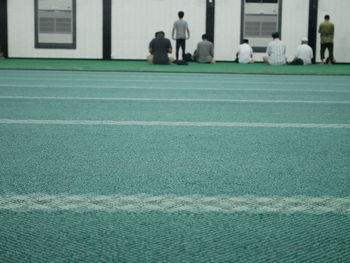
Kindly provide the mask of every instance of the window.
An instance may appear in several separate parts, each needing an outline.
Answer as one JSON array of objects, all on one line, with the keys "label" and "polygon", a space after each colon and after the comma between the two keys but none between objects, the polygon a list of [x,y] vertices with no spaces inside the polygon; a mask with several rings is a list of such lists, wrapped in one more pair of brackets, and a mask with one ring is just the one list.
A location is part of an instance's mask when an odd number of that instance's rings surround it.
[{"label": "window", "polygon": [[74,49],[76,48],[75,15],[76,5],[75,0],[35,0],[35,48],[55,48]]},{"label": "window", "polygon": [[271,34],[274,32],[280,32],[281,26],[281,16],[282,0],[242,0],[242,12],[241,35],[241,41],[246,38],[249,39],[249,43],[253,48],[255,52],[265,52],[267,44],[271,41]]}]

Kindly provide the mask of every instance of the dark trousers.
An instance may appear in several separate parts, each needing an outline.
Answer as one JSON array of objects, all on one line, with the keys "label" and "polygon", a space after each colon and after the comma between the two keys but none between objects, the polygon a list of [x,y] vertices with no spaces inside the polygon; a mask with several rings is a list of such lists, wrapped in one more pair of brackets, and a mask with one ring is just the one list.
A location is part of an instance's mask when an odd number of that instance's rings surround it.
[{"label": "dark trousers", "polygon": [[296,58],[294,60],[289,63],[289,65],[304,65],[304,63],[302,59]]},{"label": "dark trousers", "polygon": [[321,60],[323,61],[325,57],[325,53],[326,49],[328,49],[329,57],[327,58],[327,62],[329,62],[334,63],[334,59],[333,50],[334,44],[332,43],[324,43],[322,44],[321,45]]},{"label": "dark trousers", "polygon": [[182,52],[182,59],[185,60],[185,56],[186,40],[184,39],[176,39],[176,60],[178,60],[179,56],[179,50],[181,46]]}]

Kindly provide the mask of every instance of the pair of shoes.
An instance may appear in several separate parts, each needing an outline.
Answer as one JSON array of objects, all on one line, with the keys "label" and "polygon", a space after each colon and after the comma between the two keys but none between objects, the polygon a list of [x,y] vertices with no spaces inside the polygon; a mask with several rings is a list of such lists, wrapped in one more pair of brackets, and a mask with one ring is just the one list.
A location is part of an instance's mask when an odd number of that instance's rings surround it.
[{"label": "pair of shoes", "polygon": [[329,58],[326,59],[326,64],[335,64],[336,62],[333,58],[332,60]]}]

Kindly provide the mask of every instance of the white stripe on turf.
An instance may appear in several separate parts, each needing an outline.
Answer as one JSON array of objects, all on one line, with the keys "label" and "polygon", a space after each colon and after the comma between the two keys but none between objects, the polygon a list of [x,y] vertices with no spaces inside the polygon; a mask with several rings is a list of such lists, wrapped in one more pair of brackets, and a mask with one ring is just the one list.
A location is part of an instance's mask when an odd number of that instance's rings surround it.
[{"label": "white stripe on turf", "polygon": [[18,84],[0,84],[0,87],[7,88],[35,88],[62,89],[66,88],[73,89],[71,88],[84,89],[114,89],[133,90],[137,89],[138,90],[167,90],[174,91],[178,90],[185,91],[225,91],[234,92],[238,91],[249,92],[286,92],[323,93],[350,93],[350,90],[333,90],[297,89],[288,89],[258,88],[206,88],[201,87],[197,88],[183,87],[166,87],[144,86],[98,86],[76,85],[48,85],[50,84],[45,85],[41,84],[34,85],[22,84],[24,85]]},{"label": "white stripe on turf", "polygon": [[[147,78],[144,77],[140,78],[133,77],[129,78],[104,78],[106,77],[99,78],[94,75],[96,77],[78,78],[74,76],[68,79],[69,82],[85,82],[83,81],[100,83],[103,82],[113,82],[117,83],[128,82],[138,82],[145,83],[145,81],[153,83],[191,83],[206,84],[211,83],[216,85],[225,84],[230,84],[235,85],[239,84],[246,85],[268,85],[272,86],[274,85],[283,86],[287,85],[292,86],[300,85],[317,86],[317,87],[322,86],[332,87],[336,86],[349,87],[349,83],[342,83],[330,81],[327,78],[327,81],[315,81],[311,82],[307,81],[298,82],[298,80],[289,81],[278,80],[274,79],[270,80],[259,80],[255,81],[251,77],[251,75],[246,75],[246,79],[252,79],[247,81],[248,80],[225,79],[220,76],[216,76],[216,78],[211,78],[207,79],[199,78],[186,79],[179,76],[171,79],[167,78],[161,78],[160,75]],[[28,81],[37,81],[41,82],[45,81],[56,82],[67,81],[67,79],[59,77],[48,78],[42,77],[38,78],[38,77],[7,76],[5,77],[1,77],[5,80],[12,80],[19,81],[23,80]]]},{"label": "white stripe on turf", "polygon": [[327,213],[346,214],[350,214],[350,197],[342,197],[342,198],[323,196],[319,197],[297,196],[288,197],[274,196],[269,197],[249,196],[229,196],[225,195],[215,196],[191,195],[182,196],[176,195],[153,195],[147,194],[125,195],[96,195],[92,194],[84,195],[73,195],[61,194],[57,195],[37,194],[22,195],[10,194],[0,195],[0,210],[9,210],[19,212],[26,212],[35,210],[44,211],[58,211],[65,210],[77,212],[98,211],[112,212],[125,211],[140,213],[152,211],[165,212],[181,212],[204,213],[212,212],[229,213],[243,212],[250,213],[299,213],[322,214]]},{"label": "white stripe on turf", "polygon": [[265,123],[243,122],[180,122],[158,121],[118,121],[106,120],[102,121],[80,120],[36,120],[30,119],[26,120],[4,119],[0,119],[0,124],[22,124],[45,125],[100,125],[123,126],[165,126],[200,127],[247,127],[256,128],[260,127],[273,128],[343,128],[350,129],[350,124],[329,124],[307,123]]},{"label": "white stripe on turf", "polygon": [[208,103],[215,102],[242,103],[288,103],[293,104],[297,103],[308,104],[350,104],[350,101],[316,101],[304,100],[306,101],[300,100],[252,100],[230,99],[194,99],[172,98],[124,98],[90,97],[54,97],[32,96],[34,97],[28,96],[0,96],[0,99],[23,100],[70,100],[93,101],[137,101],[156,102],[154,101],[161,102],[210,102]]}]

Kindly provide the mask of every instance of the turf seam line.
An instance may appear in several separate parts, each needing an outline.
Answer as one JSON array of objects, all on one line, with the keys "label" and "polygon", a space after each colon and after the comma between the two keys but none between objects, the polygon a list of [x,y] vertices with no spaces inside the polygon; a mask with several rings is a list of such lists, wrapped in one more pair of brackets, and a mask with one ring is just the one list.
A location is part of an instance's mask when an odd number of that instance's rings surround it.
[{"label": "turf seam line", "polygon": [[120,87],[116,86],[97,86],[65,85],[53,85],[49,84],[45,85],[25,85],[4,84],[0,84],[0,88],[41,88],[56,89],[54,88],[61,89],[67,88],[72,89],[72,88],[83,89],[122,89],[129,90],[127,89],[134,90],[167,90],[174,91],[172,90],[191,91],[230,91],[234,92],[237,91],[252,92],[250,91],[257,92],[255,91],[262,92],[303,92],[308,93],[306,92],[315,93],[350,93],[350,90],[318,90],[296,89],[269,89],[261,88],[263,89],[249,88],[196,88],[162,87],[153,87],[149,86],[144,87],[140,86]]},{"label": "turf seam line", "polygon": [[[93,78],[95,79],[84,78],[80,79],[74,78],[69,79],[69,81],[74,82],[79,82],[86,81],[99,83],[104,82],[114,82],[118,83],[127,82],[139,82],[143,83],[147,82],[162,83],[173,83],[173,84],[177,83],[208,84],[220,84],[243,85],[268,85],[270,86],[275,85],[282,86],[280,85],[286,86],[284,85],[292,86],[299,85],[303,84],[303,85],[307,84],[309,86],[325,86],[329,87],[330,85],[334,86],[349,87],[349,83],[331,83],[327,82],[323,83],[311,82],[306,83],[304,82],[300,83],[294,82],[287,82],[265,81],[244,81],[218,80],[179,80],[179,78],[173,79],[153,79],[155,78],[149,80],[132,78],[128,79],[107,79],[103,78],[99,79]],[[4,77],[3,80],[13,80],[17,81],[22,80],[29,81],[34,80],[37,82],[38,78],[18,77]],[[48,81],[58,83],[56,82],[62,81],[62,78],[40,78],[40,81]],[[64,81],[68,81],[65,78]]]},{"label": "turf seam line", "polygon": [[350,124],[329,124],[307,123],[272,123],[238,122],[180,122],[158,121],[119,121],[105,120],[101,121],[95,120],[96,121],[88,120],[36,120],[30,119],[24,120],[4,119],[0,119],[0,124],[19,124],[23,125],[27,124],[36,125],[91,125],[96,126],[100,125],[115,126],[168,126],[191,127],[236,127],[259,128],[311,128],[324,129],[328,128],[339,129],[350,129]]},{"label": "turf seam line", "polygon": [[0,99],[5,100],[3,99],[14,100],[69,100],[92,101],[133,101],[156,102],[205,102],[209,103],[214,102],[243,103],[275,103],[282,104],[282,103],[289,104],[287,103],[294,104],[350,104],[350,101],[313,101],[307,100],[309,101],[295,100],[254,100],[232,99],[195,99],[173,98],[128,98],[116,97],[112,98],[102,97],[57,97],[29,96],[0,96]]},{"label": "turf seam line", "polygon": [[[224,80],[220,79],[216,80],[209,79],[211,80],[181,80],[181,78],[171,79],[166,78],[164,79],[156,79],[154,78],[146,80],[144,79],[134,79],[136,78],[125,79],[117,78],[119,79],[91,78],[93,79],[84,78],[78,79],[80,78],[70,78],[69,81],[74,82],[88,81],[91,82],[139,82],[146,83],[144,82],[169,83],[191,83],[206,84],[210,83],[217,84],[230,84],[255,85],[253,84],[260,85],[286,85],[293,86],[303,84],[314,86],[330,86],[328,85],[336,86],[349,87],[350,85],[347,83],[334,83],[324,82],[326,83],[320,82],[321,83],[315,82],[278,82],[274,80],[272,81],[250,81]],[[33,80],[37,81],[39,78],[23,77],[19,77],[5,77],[4,80],[13,80],[17,81],[22,80],[26,80],[28,81]],[[40,81],[53,81],[55,82],[62,81],[62,78],[40,78]]]}]

